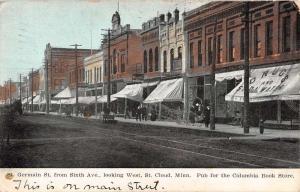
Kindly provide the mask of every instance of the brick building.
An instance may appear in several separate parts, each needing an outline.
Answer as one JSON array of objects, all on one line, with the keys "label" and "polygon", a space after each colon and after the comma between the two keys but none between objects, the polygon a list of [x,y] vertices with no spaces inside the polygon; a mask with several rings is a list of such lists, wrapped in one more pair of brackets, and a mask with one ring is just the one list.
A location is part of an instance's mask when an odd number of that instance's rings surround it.
[{"label": "brick building", "polygon": [[3,86],[0,86],[0,103],[4,103],[9,104],[10,100],[11,97],[11,102],[12,102],[17,99],[18,99],[18,96],[17,83],[12,81],[10,82],[11,81],[6,81]]},{"label": "brick building", "polygon": [[[112,30],[110,38],[110,44],[111,82],[111,89],[112,93],[115,93],[122,89],[126,84],[136,80],[137,75],[141,73],[142,55],[142,50],[141,39],[139,34],[141,30],[135,29],[131,29],[129,24],[122,26],[121,23],[121,19],[119,13],[115,12],[112,17]],[[108,68],[108,36],[105,36],[102,47],[103,47],[103,54],[105,67],[104,68],[104,81],[106,82],[107,78]]]},{"label": "brick building", "polygon": [[[68,86],[74,89],[76,84],[75,71],[75,48],[63,48],[51,47],[50,43],[48,43],[45,50],[45,62],[48,62],[48,73],[49,89],[52,95],[58,92]],[[78,77],[78,81],[80,85],[84,85],[84,77],[85,75],[83,62],[85,57],[89,56],[91,54],[91,49],[77,49],[77,57]],[[92,50],[93,52],[97,50]]]},{"label": "brick building", "polygon": [[[216,71],[217,75],[227,72],[236,72],[243,69],[244,59],[245,55],[243,51],[245,46],[245,38],[244,25],[242,17],[245,9],[246,2],[224,2],[212,2],[188,12],[184,15],[184,29],[187,36],[186,48],[188,48],[187,53],[187,74],[189,78],[189,97],[193,98],[197,97],[202,99],[204,102],[209,100],[210,96],[210,79],[211,69],[214,55],[216,61]],[[250,60],[250,69],[265,68],[275,66],[287,66],[300,62],[300,18],[298,8],[294,2],[290,1],[277,1],[275,2],[266,1],[262,2],[250,2],[250,30],[249,34],[250,48],[249,54]],[[216,83],[216,115],[220,118],[226,118],[235,116],[237,111],[242,111],[240,102],[225,102],[225,96],[241,81],[234,78],[224,78],[227,79]],[[269,111],[266,119],[276,119],[279,121],[286,119],[290,116],[293,117],[297,112],[293,111],[287,106],[289,101],[266,101]],[[252,118],[256,120],[256,124],[258,117],[258,106],[265,106],[263,101],[258,103],[251,103]],[[214,29],[216,25],[216,54],[213,55]],[[282,116],[280,110],[285,110],[286,114]]]}]

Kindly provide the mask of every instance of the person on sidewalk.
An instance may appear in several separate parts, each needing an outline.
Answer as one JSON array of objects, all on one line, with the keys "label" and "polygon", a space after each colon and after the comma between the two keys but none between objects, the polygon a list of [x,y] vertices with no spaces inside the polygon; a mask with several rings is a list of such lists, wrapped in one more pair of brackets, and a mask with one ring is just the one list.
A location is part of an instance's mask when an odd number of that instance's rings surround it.
[{"label": "person on sidewalk", "polygon": [[141,121],[141,106],[139,105],[136,112],[136,121],[139,121],[137,120]]},{"label": "person on sidewalk", "polygon": [[208,106],[206,106],[204,110],[204,119],[205,127],[208,128],[210,121],[210,107]]}]

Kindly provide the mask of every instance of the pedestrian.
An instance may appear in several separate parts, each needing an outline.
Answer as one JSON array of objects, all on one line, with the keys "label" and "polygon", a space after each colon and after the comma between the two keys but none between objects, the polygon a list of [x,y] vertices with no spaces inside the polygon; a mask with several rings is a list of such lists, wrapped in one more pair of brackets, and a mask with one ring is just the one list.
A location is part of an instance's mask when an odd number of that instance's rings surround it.
[{"label": "pedestrian", "polygon": [[136,121],[139,121],[137,120],[141,121],[141,106],[139,105],[136,112]]},{"label": "pedestrian", "polygon": [[151,115],[150,119],[151,121],[155,121],[157,117],[155,107],[153,106],[151,110]]},{"label": "pedestrian", "polygon": [[141,108],[142,118],[144,121],[147,121],[147,110],[145,106],[144,106]]},{"label": "pedestrian", "polygon": [[208,106],[206,106],[204,110],[204,119],[205,127],[209,127],[208,126],[210,122],[210,107]]}]

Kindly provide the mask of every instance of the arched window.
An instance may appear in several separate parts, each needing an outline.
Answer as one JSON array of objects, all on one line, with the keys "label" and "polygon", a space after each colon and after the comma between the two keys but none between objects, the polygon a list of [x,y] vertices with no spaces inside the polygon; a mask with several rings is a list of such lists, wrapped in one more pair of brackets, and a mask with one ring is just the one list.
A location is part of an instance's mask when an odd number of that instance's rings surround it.
[{"label": "arched window", "polygon": [[145,49],[144,54],[144,73],[147,73],[147,52]]},{"label": "arched window", "polygon": [[171,72],[173,70],[174,56],[174,49],[171,49],[170,52],[170,64]]},{"label": "arched window", "polygon": [[159,56],[158,47],[156,47],[155,50],[155,71],[158,71],[159,69]]},{"label": "arched window", "polygon": [[164,51],[163,54],[163,72],[167,72],[167,51]]},{"label": "arched window", "polygon": [[152,72],[153,70],[153,53],[151,48],[149,51],[149,72]]},{"label": "arched window", "polygon": [[116,74],[117,72],[117,66],[116,62],[117,56],[115,48],[113,51],[113,73]]}]

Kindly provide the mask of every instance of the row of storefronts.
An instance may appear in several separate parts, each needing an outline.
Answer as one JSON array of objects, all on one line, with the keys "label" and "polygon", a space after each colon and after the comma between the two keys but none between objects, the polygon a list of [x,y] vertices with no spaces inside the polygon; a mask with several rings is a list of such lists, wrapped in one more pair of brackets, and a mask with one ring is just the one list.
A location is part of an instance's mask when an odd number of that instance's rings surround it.
[{"label": "row of storefronts", "polygon": [[[91,113],[101,113],[107,101],[107,82],[109,65],[111,73],[111,110],[117,115],[134,117],[139,106],[146,106],[148,111],[155,111],[159,119],[176,120],[184,120],[185,112],[194,113],[195,121],[201,121],[201,115],[204,107],[210,105],[211,92],[215,92],[215,114],[218,122],[234,123],[243,116],[243,80],[244,72],[243,67],[245,55],[245,24],[243,20],[246,5],[249,5],[250,22],[249,26],[250,86],[250,97],[251,125],[257,125],[262,120],[283,124],[300,117],[300,109],[299,105],[300,95],[300,19],[298,6],[293,1],[235,2],[213,2],[184,13],[180,14],[178,9],[174,10],[173,17],[170,12],[153,18],[142,24],[141,29],[131,29],[130,25],[121,25],[121,18],[118,12],[112,15],[112,32],[106,35],[99,50],[95,50],[88,56],[88,51],[82,50],[82,64],[78,72],[80,92],[78,100],[79,104],[89,109]],[[74,92],[74,79],[71,72],[69,79],[65,80],[65,89],[55,89],[54,85],[50,84],[52,90],[51,103],[60,111],[66,106],[71,106],[76,102]],[[212,67],[215,63],[216,69],[215,86],[211,86]],[[53,58],[45,53],[46,59],[52,67]],[[44,105],[44,100],[41,96],[39,105]]]}]

